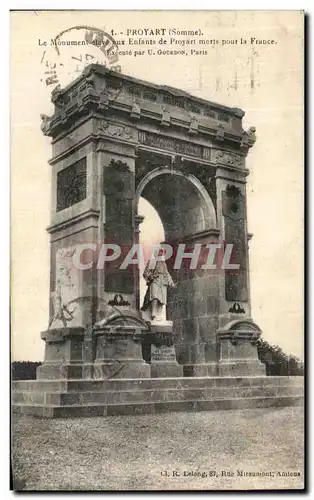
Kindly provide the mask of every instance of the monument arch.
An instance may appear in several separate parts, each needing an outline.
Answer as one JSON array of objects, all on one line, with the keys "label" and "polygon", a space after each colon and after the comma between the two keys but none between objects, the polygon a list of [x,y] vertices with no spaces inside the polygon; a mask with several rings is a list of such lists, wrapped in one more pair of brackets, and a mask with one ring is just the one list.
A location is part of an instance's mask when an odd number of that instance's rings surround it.
[{"label": "monument arch", "polygon": [[[54,307],[41,338],[45,341],[45,359],[31,386],[36,391],[36,406],[30,402],[29,387],[21,382],[16,383],[15,405],[18,410],[44,416],[101,415],[194,409],[245,408],[249,398],[249,406],[276,404],[281,385],[274,397],[272,381],[259,392],[260,378],[265,376],[265,366],[258,360],[256,342],[262,333],[251,317],[246,194],[246,156],[256,140],[255,127],[245,131],[242,126],[243,111],[198,98],[178,89],[158,85],[113,72],[100,65],[91,65],[73,82],[64,89],[54,89],[52,96],[54,114],[50,117],[41,114],[43,133],[52,138],[52,196],[50,234],[51,264],[50,295],[54,297]],[[196,244],[205,249],[209,245],[232,244],[239,270],[183,266],[172,269],[162,262],[153,276],[148,274],[153,300],[163,301],[164,291],[158,292],[157,285],[171,288],[167,301],[168,319],[165,323],[145,319],[140,309],[138,268],[133,265],[120,267],[126,253],[139,242],[141,217],[138,213],[139,197],[146,198],[156,210],[163,224],[166,242],[174,246],[184,244],[193,252]],[[100,247],[105,243],[114,244],[123,250],[118,259],[106,259],[103,268],[76,269],[71,259],[76,247],[85,243]],[[144,342],[150,351],[150,359],[143,360],[142,349]],[[288,398],[290,403],[301,399],[295,392]],[[230,384],[240,397],[230,397]],[[237,376],[244,378],[239,388]],[[75,302],[74,306],[65,314],[66,308]]]}]

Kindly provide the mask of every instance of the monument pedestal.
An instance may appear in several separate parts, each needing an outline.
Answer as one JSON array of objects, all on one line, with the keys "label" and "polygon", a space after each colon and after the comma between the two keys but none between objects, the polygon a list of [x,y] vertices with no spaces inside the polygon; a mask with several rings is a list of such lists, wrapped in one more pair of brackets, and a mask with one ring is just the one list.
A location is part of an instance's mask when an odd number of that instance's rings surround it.
[{"label": "monument pedestal", "polygon": [[67,327],[63,328],[51,329],[41,333],[41,337],[45,342],[45,356],[44,363],[37,368],[37,379],[43,380],[60,379],[78,379],[82,378],[83,368],[83,364],[82,351],[84,339],[84,333],[85,329],[82,327]]},{"label": "monument pedestal", "polygon": [[266,376],[266,368],[264,364],[259,361],[257,350],[256,343],[261,334],[260,328],[250,320],[237,320],[227,324],[225,328],[217,331],[217,341],[219,342],[220,358],[218,364],[218,374],[223,377],[242,376]]},{"label": "monument pedestal", "polygon": [[150,371],[150,366],[143,360],[141,344],[142,340],[142,334],[136,326],[106,326],[101,331],[95,332],[96,340],[96,357],[94,365],[94,378],[98,379],[119,378],[146,378],[151,376]]},{"label": "monument pedestal", "polygon": [[163,377],[161,378],[179,377],[183,377],[183,368],[177,363],[174,346],[172,326],[172,322],[166,322],[169,324],[158,324],[157,322],[151,324],[150,342],[151,346],[151,377],[156,378]]},{"label": "monument pedestal", "polygon": [[150,377],[150,365],[143,360],[142,353],[142,341],[143,337],[148,331],[148,325],[142,320],[140,312],[133,309],[121,311],[117,309],[116,312],[97,323],[94,327],[93,333],[96,345],[96,354],[94,364],[94,378],[99,379],[124,378],[132,379],[139,378],[146,378]]}]

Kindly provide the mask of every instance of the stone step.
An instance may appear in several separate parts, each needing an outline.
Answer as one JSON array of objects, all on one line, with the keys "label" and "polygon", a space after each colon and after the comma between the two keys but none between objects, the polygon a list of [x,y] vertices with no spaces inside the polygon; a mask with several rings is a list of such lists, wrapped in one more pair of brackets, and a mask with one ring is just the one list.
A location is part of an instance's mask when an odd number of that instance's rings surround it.
[{"label": "stone step", "polygon": [[16,381],[12,381],[11,386],[12,392],[17,391],[41,391],[62,392],[66,392],[68,389],[68,381],[64,380],[18,380]]},{"label": "stone step", "polygon": [[46,418],[87,417],[98,416],[131,415],[187,411],[193,412],[200,411],[234,410],[286,406],[299,406],[303,404],[303,396],[264,397],[236,398],[213,398],[209,400],[196,401],[192,400],[159,402],[98,405],[100,404],[76,405],[63,406],[34,404],[30,405],[21,403],[17,403],[13,405],[13,412],[24,415],[32,415],[37,417]]},{"label": "stone step", "polygon": [[232,388],[230,387],[193,388],[173,389],[158,389],[150,390],[144,389],[133,390],[93,392],[86,391],[62,393],[57,392],[29,391],[13,391],[12,398],[13,403],[44,404],[51,404],[63,406],[81,404],[94,404],[98,403],[105,404],[123,404],[131,402],[159,402],[168,401],[203,400],[222,397],[230,398],[260,397],[264,396],[273,397],[302,395],[303,391],[303,386],[286,386],[270,385],[266,387],[257,386]]},{"label": "stone step", "polygon": [[76,392],[81,391],[102,392],[106,390],[129,390],[148,389],[146,390],[161,389],[202,388],[209,387],[253,387],[255,386],[262,387],[270,385],[284,385],[297,386],[303,383],[303,377],[278,377],[269,376],[267,377],[189,377],[177,378],[133,379],[89,380],[38,380],[12,381],[12,391],[29,391],[62,392]]}]

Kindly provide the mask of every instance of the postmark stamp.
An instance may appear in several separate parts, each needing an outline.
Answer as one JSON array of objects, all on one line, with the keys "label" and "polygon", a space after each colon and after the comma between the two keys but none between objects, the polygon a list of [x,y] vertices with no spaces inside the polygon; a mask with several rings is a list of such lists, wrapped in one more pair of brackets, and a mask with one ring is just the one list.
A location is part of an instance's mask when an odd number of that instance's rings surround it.
[{"label": "postmark stamp", "polygon": [[43,68],[43,72],[41,78],[41,82],[52,91],[57,88],[64,87],[81,74],[85,67],[91,64],[101,64],[112,71],[121,72],[122,69],[119,61],[118,44],[112,35],[102,29],[85,25],[79,25],[68,28],[49,40],[38,39],[38,45],[43,49],[40,62]]}]

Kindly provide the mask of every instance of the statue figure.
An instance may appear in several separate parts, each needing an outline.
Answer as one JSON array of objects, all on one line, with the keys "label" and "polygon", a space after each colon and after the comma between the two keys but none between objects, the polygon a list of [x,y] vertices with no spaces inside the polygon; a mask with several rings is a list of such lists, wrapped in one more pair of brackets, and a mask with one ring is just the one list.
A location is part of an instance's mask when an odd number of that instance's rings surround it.
[{"label": "statue figure", "polygon": [[167,108],[163,108],[163,112],[161,121],[161,125],[168,126],[170,126],[171,122],[171,116],[169,110]]},{"label": "statue figure", "polygon": [[41,125],[41,129],[44,134],[44,135],[48,135],[49,131],[50,124],[51,120],[48,116],[44,114],[40,114],[40,117],[42,121]]},{"label": "statue figure", "polygon": [[249,140],[252,145],[256,142],[256,127],[253,126],[249,128],[247,132]]},{"label": "statue figure", "polygon": [[[148,288],[147,289],[142,308],[140,309],[143,311],[150,310],[151,320],[156,321],[163,321],[162,315],[164,307],[167,303],[167,288],[176,286],[168,270],[167,265],[164,259],[160,260],[151,259],[147,264],[144,271],[143,276],[146,282]],[[162,258],[165,254],[165,250],[160,250],[159,254]]]},{"label": "statue figure", "polygon": [[245,149],[249,147],[252,147],[256,141],[257,137],[256,136],[256,127],[253,126],[248,129],[248,130],[243,132],[242,140],[241,144],[241,148],[243,148]]},{"label": "statue figure", "polygon": [[136,99],[134,99],[132,108],[131,113],[131,117],[139,119],[141,115],[141,109]]}]

